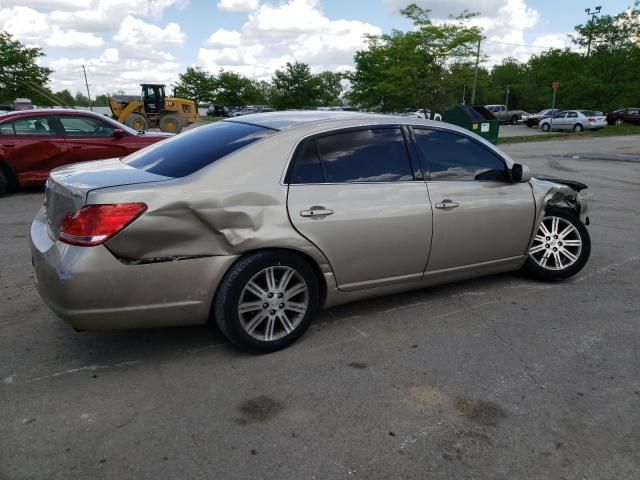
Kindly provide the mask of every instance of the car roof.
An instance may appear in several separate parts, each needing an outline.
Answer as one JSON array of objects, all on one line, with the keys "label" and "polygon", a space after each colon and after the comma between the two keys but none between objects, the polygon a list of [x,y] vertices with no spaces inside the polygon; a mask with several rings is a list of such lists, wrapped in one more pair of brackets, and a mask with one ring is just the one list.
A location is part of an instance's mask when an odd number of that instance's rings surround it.
[{"label": "car roof", "polygon": [[3,120],[28,116],[44,116],[53,114],[60,115],[75,115],[80,114],[99,117],[100,118],[104,118],[105,116],[98,113],[86,110],[66,108],[45,108],[43,109],[32,109],[9,111],[0,113],[0,120]]},{"label": "car roof", "polygon": [[402,117],[387,115],[357,112],[341,111],[311,110],[296,110],[292,111],[268,112],[247,115],[239,117],[232,117],[223,121],[232,122],[246,123],[276,130],[288,130],[299,126],[333,122],[340,123],[347,121],[355,121],[362,120],[367,122],[380,123],[392,123],[395,121],[407,122],[407,117]]}]

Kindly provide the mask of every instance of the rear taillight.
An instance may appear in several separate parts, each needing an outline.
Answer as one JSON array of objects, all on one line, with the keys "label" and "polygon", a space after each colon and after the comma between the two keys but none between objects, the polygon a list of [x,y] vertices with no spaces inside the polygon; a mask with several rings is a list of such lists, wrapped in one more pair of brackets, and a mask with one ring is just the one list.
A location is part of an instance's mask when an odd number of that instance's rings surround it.
[{"label": "rear taillight", "polygon": [[588,120],[591,123],[593,123],[597,121],[597,119],[593,117],[589,117]]},{"label": "rear taillight", "polygon": [[101,244],[115,235],[146,211],[147,205],[143,203],[125,203],[119,204],[87,205],[72,215],[68,215],[61,220],[60,227],[59,240],[69,244],[83,246],[93,246]]}]

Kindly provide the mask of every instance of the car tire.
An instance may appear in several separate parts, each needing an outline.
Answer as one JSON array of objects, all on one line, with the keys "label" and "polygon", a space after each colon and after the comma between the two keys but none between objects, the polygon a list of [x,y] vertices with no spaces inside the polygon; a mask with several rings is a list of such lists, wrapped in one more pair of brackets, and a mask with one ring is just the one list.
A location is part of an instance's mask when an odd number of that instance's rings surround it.
[{"label": "car tire", "polygon": [[546,281],[554,281],[568,278],[579,272],[589,259],[591,248],[590,236],[585,226],[576,215],[567,209],[555,208],[550,208],[546,212],[541,224],[538,228],[529,251],[529,255],[523,268],[526,273],[535,278]]},{"label": "car tire", "polygon": [[518,117],[514,115],[510,119],[510,124],[512,125],[516,125],[518,121]]},{"label": "car tire", "polygon": [[533,123],[529,121],[528,122],[527,120],[526,125],[528,128],[532,128],[533,127]]},{"label": "car tire", "polygon": [[177,115],[173,114],[166,114],[160,117],[159,124],[161,131],[176,134],[180,133],[183,127],[182,123],[180,119]]},{"label": "car tire", "polygon": [[124,123],[131,128],[140,131],[147,131],[149,127],[148,121],[143,115],[136,113],[131,113],[126,119]]},{"label": "car tire", "polygon": [[573,131],[579,133],[584,131],[584,127],[580,124],[575,124],[573,128]]},{"label": "car tire", "polygon": [[624,120],[621,118],[617,118],[614,123],[619,126],[624,124]]},{"label": "car tire", "polygon": [[5,171],[1,164],[0,166],[0,197],[5,195],[8,191],[9,189],[9,180]]},{"label": "car tire", "polygon": [[288,346],[297,340],[307,329],[318,306],[319,292],[318,280],[312,266],[301,256],[292,252],[266,250],[247,255],[234,264],[224,277],[217,291],[212,311],[213,317],[219,329],[234,344],[248,351],[262,353],[277,351]]},{"label": "car tire", "polygon": [[549,132],[550,130],[550,125],[547,123],[543,123],[541,127],[541,130],[544,132]]}]

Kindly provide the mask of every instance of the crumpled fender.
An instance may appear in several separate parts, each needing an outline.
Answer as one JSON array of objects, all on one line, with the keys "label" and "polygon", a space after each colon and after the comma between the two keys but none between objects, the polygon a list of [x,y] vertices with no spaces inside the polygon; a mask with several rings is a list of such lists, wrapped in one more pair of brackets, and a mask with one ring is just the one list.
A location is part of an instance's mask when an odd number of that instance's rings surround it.
[{"label": "crumpled fender", "polygon": [[[533,233],[537,231],[548,207],[566,208],[570,210],[579,217],[582,222],[588,224],[588,204],[578,191],[575,190],[568,185],[533,177],[530,182],[536,205],[536,216]],[[532,235],[531,243],[532,242],[535,235]],[[585,184],[578,184],[581,186]]]}]

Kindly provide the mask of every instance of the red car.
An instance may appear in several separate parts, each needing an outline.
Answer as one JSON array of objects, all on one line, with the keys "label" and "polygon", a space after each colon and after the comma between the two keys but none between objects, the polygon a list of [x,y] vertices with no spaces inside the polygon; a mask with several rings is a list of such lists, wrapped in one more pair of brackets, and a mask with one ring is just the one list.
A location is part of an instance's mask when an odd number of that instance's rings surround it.
[{"label": "red car", "polygon": [[122,157],[172,135],[164,133],[139,132],[102,115],[86,111],[67,109],[42,109],[0,113],[0,195],[11,189],[22,187],[44,185],[51,169],[62,165],[85,161],[118,157]]}]

